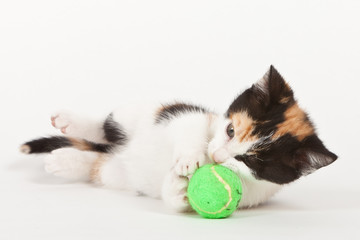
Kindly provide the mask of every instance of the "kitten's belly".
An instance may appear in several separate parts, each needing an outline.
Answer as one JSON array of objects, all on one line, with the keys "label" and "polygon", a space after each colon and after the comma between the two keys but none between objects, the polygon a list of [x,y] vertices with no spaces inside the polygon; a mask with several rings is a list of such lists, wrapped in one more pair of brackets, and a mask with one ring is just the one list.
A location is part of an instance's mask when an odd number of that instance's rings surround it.
[{"label": "kitten's belly", "polygon": [[147,131],[141,132],[136,136],[134,136],[134,140],[130,142],[128,148],[122,153],[120,153],[121,157],[125,162],[125,169],[128,181],[127,188],[132,191],[136,191],[152,197],[159,198],[161,195],[161,189],[164,178],[166,174],[170,169],[173,155],[173,150],[174,148],[172,142],[167,137],[165,130],[160,127],[152,130],[147,129]]}]

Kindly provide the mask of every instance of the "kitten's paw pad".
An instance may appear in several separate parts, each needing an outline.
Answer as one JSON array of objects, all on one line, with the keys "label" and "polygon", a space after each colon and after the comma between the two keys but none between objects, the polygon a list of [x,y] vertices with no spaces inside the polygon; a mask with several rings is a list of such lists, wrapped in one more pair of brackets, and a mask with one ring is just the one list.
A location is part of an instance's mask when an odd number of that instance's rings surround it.
[{"label": "kitten's paw pad", "polygon": [[88,159],[84,154],[88,154],[71,148],[63,148],[55,150],[50,154],[45,157],[44,161],[45,165],[44,167],[45,171],[56,176],[57,176],[69,179],[78,180],[83,180],[88,178],[91,167],[91,163]]},{"label": "kitten's paw pad", "polygon": [[187,177],[179,176],[174,173],[171,177],[169,177],[166,184],[164,189],[163,190],[163,198],[167,206],[173,210],[177,212],[186,212],[191,211],[191,207],[188,201],[187,192],[188,183],[189,181]]},{"label": "kitten's paw pad", "polygon": [[74,127],[75,123],[74,118],[75,118],[73,114],[69,112],[63,111],[61,111],[51,116],[51,124],[56,128],[60,130],[61,130],[62,133],[66,134],[71,133],[71,131]]},{"label": "kitten's paw pad", "polygon": [[174,169],[177,174],[181,176],[188,176],[192,174],[200,167],[206,164],[207,162],[207,158],[205,154],[203,153],[194,153],[196,154],[187,155],[183,155],[176,158],[176,161]]}]

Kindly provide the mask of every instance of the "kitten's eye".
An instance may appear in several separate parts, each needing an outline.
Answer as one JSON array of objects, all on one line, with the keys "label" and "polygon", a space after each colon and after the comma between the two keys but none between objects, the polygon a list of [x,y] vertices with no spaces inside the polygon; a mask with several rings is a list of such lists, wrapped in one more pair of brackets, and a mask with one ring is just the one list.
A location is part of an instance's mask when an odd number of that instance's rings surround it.
[{"label": "kitten's eye", "polygon": [[227,127],[226,132],[227,134],[230,138],[231,140],[234,136],[234,130],[233,125],[231,122]]}]

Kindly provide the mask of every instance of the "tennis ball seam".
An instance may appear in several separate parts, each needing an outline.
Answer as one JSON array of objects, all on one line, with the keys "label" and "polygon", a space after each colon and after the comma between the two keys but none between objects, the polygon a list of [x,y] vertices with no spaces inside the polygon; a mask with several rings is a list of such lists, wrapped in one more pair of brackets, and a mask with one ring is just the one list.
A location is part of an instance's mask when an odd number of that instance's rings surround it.
[{"label": "tennis ball seam", "polygon": [[227,203],[219,210],[215,212],[210,212],[202,209],[191,199],[190,199],[193,204],[194,205],[195,205],[198,210],[208,214],[216,214],[220,213],[225,210],[229,206],[233,199],[232,198],[231,188],[229,184],[216,172],[215,167],[216,166],[213,166],[210,168],[212,172],[219,181],[223,184],[225,189],[226,189],[228,193],[228,197],[229,199]]}]

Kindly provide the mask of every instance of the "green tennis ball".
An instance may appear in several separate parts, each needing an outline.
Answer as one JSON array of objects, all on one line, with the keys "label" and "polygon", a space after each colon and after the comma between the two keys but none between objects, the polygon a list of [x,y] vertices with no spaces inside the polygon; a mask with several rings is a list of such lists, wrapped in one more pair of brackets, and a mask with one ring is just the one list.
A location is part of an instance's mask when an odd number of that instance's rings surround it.
[{"label": "green tennis ball", "polygon": [[231,170],[221,165],[211,164],[203,166],[196,171],[190,180],[187,191],[189,202],[193,209],[202,216],[206,218],[224,218],[230,216],[235,211],[238,206],[242,196],[242,187],[240,178]]}]

